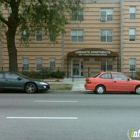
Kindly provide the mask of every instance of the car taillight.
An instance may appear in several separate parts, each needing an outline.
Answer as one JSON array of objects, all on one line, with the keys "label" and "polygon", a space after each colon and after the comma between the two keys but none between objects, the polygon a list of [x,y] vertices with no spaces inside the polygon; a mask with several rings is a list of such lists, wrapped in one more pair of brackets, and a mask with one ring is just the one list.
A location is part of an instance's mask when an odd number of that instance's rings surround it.
[{"label": "car taillight", "polygon": [[91,82],[88,78],[86,81],[87,83],[91,83]]}]

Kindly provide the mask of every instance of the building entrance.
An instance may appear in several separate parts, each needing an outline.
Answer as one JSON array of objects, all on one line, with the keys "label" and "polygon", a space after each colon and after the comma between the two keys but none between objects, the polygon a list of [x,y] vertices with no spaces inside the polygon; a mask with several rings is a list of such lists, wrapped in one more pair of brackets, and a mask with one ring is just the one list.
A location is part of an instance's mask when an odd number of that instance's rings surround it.
[{"label": "building entrance", "polygon": [[83,59],[77,59],[79,58],[75,59],[72,59],[71,64],[71,76],[78,77],[83,76]]}]

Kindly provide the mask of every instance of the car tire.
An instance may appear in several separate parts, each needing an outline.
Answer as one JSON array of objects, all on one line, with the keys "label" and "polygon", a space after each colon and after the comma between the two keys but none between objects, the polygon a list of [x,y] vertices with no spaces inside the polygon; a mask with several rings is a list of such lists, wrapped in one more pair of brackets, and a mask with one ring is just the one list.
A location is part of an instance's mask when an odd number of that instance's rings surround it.
[{"label": "car tire", "polygon": [[95,90],[96,93],[99,94],[104,94],[105,92],[105,87],[101,85],[98,85]]},{"label": "car tire", "polygon": [[138,94],[140,94],[140,86],[137,86],[135,89],[135,93]]},{"label": "car tire", "polygon": [[37,88],[35,84],[33,83],[28,83],[25,85],[25,89],[24,89],[26,93],[35,93],[37,90]]}]

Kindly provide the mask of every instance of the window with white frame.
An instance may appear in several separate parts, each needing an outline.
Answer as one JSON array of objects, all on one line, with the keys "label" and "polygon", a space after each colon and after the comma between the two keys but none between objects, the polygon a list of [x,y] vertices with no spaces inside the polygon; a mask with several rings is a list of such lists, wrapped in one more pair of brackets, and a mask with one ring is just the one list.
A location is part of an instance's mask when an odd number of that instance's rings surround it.
[{"label": "window with white frame", "polygon": [[113,40],[113,30],[112,29],[110,30],[103,30],[105,29],[102,30],[101,28],[100,33],[100,41],[103,42],[112,42]]},{"label": "window with white frame", "polygon": [[131,6],[129,7],[130,19],[132,20],[136,19],[136,7],[135,6]]},{"label": "window with white frame", "polygon": [[82,21],[83,19],[83,9],[78,9],[80,10],[72,10],[72,20],[75,21]]},{"label": "window with white frame", "polygon": [[135,58],[131,58],[129,59],[130,71],[135,71],[136,67],[136,59]]},{"label": "window with white frame", "polygon": [[55,58],[50,58],[49,62],[50,60],[50,68],[51,70],[55,70],[56,66],[54,65],[56,65],[56,61]]},{"label": "window with white frame", "polygon": [[37,31],[36,29],[36,41],[42,41],[42,30],[38,29]]},{"label": "window with white frame", "polygon": [[71,30],[71,42],[83,42],[83,30]]},{"label": "window with white frame", "polygon": [[27,40],[28,42],[29,37],[29,33],[27,29],[25,29],[24,31],[23,29],[22,36],[22,40],[26,42]]},{"label": "window with white frame", "polygon": [[101,8],[100,11],[100,20],[102,21],[103,20],[108,21],[112,21],[113,19],[113,9],[111,8]]},{"label": "window with white frame", "polygon": [[129,29],[129,41],[135,41],[136,29]]},{"label": "window with white frame", "polygon": [[36,70],[42,70],[42,58],[37,58],[36,61]]},{"label": "window with white frame", "polygon": [[23,70],[29,70],[29,58],[23,58]]},{"label": "window with white frame", "polygon": [[105,59],[107,58],[101,58],[101,66],[100,64],[101,68],[99,68],[103,71],[112,71],[113,69],[113,59],[111,58]]},{"label": "window with white frame", "polygon": [[50,29],[49,34],[50,41],[54,42],[56,39],[56,35],[55,31],[51,30]]}]

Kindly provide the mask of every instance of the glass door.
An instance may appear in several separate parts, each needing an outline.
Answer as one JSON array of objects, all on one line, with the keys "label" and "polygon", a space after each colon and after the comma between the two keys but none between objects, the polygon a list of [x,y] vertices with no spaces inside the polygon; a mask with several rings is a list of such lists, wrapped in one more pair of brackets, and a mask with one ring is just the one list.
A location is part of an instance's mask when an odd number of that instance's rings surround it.
[{"label": "glass door", "polygon": [[77,77],[82,76],[83,76],[83,60],[81,59],[72,59],[72,63],[71,76],[72,76],[76,77],[77,75]]}]

